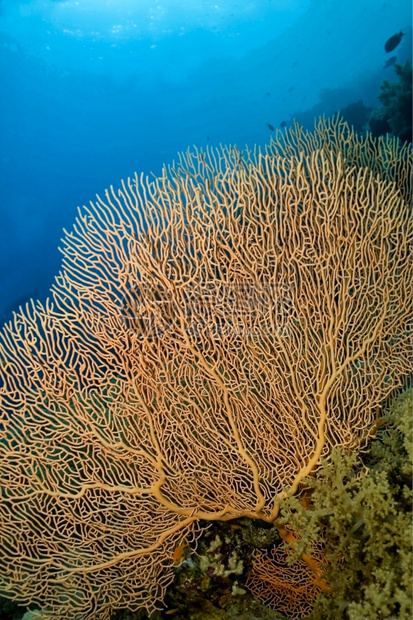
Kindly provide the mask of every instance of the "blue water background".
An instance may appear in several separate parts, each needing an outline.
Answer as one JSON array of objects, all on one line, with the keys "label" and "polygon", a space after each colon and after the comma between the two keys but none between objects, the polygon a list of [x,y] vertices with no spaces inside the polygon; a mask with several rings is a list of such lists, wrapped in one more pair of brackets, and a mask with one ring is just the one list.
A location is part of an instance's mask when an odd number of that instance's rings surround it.
[{"label": "blue water background", "polygon": [[[266,144],[271,135],[268,123],[276,127],[299,114],[310,123],[317,112],[328,114],[360,99],[368,106],[376,105],[380,85],[384,79],[394,79],[394,67],[383,69],[386,59],[395,53],[401,63],[411,56],[411,0],[0,0],[0,323],[11,317],[12,311],[32,297],[44,300],[60,266],[59,244],[64,228],[71,229],[78,207],[87,203],[111,185],[137,172],[160,174],[162,163],[170,163],[178,152],[194,144],[201,147],[223,143],[242,145]],[[385,54],[384,42],[401,28],[407,34],[393,53]]]}]

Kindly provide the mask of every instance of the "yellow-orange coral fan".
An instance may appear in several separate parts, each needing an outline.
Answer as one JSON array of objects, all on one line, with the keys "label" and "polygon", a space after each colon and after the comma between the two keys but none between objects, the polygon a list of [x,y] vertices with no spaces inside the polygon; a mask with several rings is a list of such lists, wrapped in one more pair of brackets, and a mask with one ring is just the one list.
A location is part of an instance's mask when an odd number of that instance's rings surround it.
[{"label": "yellow-orange coral fan", "polygon": [[300,482],[336,444],[356,451],[365,445],[378,407],[411,370],[410,348],[411,220],[409,211],[411,152],[390,139],[359,138],[338,121],[322,122],[312,135],[296,127],[264,151],[242,152],[232,147],[186,154],[154,180],[134,178],[81,211],[74,227],[64,238],[64,262],[47,305],[32,302],[2,330],[0,346],[0,594],[42,609],[51,618],[108,618],[114,608],[158,607],[172,576],[174,550],[185,540],[195,539],[198,519],[230,519],[242,516],[275,520],[282,498],[296,492]]},{"label": "yellow-orange coral fan", "polygon": [[317,597],[322,591],[322,566],[324,561],[321,549],[313,549],[312,562],[319,567],[319,571],[315,571],[302,559],[291,566],[288,565],[288,552],[286,548],[281,546],[273,549],[272,551],[262,550],[256,551],[253,568],[248,577],[246,585],[250,591],[261,599],[266,605],[282,612],[292,620],[306,617],[311,611]]}]

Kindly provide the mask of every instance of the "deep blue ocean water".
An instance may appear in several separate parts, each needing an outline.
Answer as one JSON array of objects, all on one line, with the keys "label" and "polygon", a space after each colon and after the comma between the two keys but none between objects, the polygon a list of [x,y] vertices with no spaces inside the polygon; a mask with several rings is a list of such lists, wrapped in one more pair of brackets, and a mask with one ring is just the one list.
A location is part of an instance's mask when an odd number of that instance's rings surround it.
[{"label": "deep blue ocean water", "polygon": [[367,106],[375,106],[382,81],[394,79],[394,67],[383,68],[388,56],[383,47],[388,38],[401,30],[406,34],[394,53],[399,64],[411,57],[411,0],[0,0],[0,210],[0,323],[10,318],[12,312],[31,298],[45,299],[60,266],[59,242],[65,228],[70,230],[78,208],[135,172],[157,173],[181,151],[192,145],[201,147],[222,143],[264,145],[275,128],[296,118],[310,127],[316,114],[330,114],[360,100]]}]

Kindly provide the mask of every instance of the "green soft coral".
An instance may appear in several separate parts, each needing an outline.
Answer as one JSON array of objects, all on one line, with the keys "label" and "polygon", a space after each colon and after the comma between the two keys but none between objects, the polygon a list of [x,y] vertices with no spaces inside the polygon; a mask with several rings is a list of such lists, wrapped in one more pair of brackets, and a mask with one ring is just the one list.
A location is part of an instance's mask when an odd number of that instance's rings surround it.
[{"label": "green soft coral", "polygon": [[291,554],[292,562],[304,552],[311,552],[311,541],[325,540],[324,553],[329,562],[325,574],[330,587],[330,593],[320,595],[310,618],[341,618],[351,620],[375,620],[382,618],[410,619],[412,615],[412,526],[411,518],[413,441],[412,418],[413,390],[408,390],[397,398],[385,416],[368,456],[363,464],[353,455],[346,455],[340,449],[335,450],[314,479],[307,480],[311,494],[311,507],[304,508],[297,498],[290,499],[284,506],[283,520],[303,535]]}]

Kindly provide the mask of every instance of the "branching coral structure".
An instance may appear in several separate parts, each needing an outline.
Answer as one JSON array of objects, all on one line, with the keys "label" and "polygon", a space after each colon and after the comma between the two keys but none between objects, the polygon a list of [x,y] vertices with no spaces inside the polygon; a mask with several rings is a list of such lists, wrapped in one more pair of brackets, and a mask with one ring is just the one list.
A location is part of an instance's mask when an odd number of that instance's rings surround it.
[{"label": "branching coral structure", "polygon": [[355,135],[340,119],[321,120],[312,134],[297,126],[276,138],[264,152],[225,148],[186,152],[157,179],[134,178],[81,211],[73,229],[65,234],[62,270],[45,305],[31,301],[2,331],[0,343],[0,594],[44,611],[42,617],[105,620],[115,608],[158,608],[173,577],[174,551],[182,545],[196,543],[200,520],[229,520],[240,516],[275,521],[283,500],[295,494],[302,482],[336,446],[357,453],[368,443],[378,407],[411,373],[410,340],[412,262],[410,256],[412,225],[409,209],[412,152],[395,139]]},{"label": "branching coral structure", "polygon": [[[284,502],[282,519],[301,534],[300,540],[270,553],[260,553],[250,577],[251,588],[275,607],[288,600],[287,616],[292,618],[296,615],[310,619],[371,620],[382,618],[409,620],[413,613],[412,538],[412,499],[413,431],[412,426],[413,392],[410,388],[396,398],[380,420],[381,425],[367,455],[344,454],[340,448],[335,448],[316,476],[307,480],[311,497],[310,504],[304,507],[296,496]],[[316,585],[314,576],[305,565],[300,571],[306,550],[312,553],[316,561],[320,558],[319,549],[324,563],[320,566],[330,587],[322,592],[320,587],[311,601],[311,595]],[[279,558],[287,557],[287,563],[295,559],[299,561],[292,566],[279,564]],[[307,611],[315,604],[312,614],[302,613],[304,603]],[[292,570],[295,581],[289,575]]]}]

